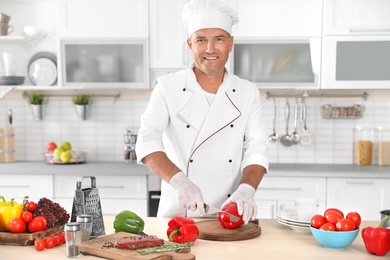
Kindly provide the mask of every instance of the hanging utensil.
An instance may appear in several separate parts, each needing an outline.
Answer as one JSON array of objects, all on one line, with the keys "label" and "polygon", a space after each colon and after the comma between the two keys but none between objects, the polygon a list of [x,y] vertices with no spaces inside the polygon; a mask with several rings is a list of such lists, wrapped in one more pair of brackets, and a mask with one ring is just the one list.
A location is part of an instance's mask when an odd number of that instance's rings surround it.
[{"label": "hanging utensil", "polygon": [[281,142],[286,146],[290,146],[294,143],[292,143],[292,139],[288,132],[289,119],[290,115],[290,108],[288,98],[286,100],[285,116],[286,122],[286,134],[281,137]]},{"label": "hanging utensil", "polygon": [[291,136],[292,136],[292,140],[293,144],[298,144],[300,140],[301,137],[299,133],[298,135],[297,129],[298,119],[298,111],[299,107],[298,100],[297,98],[296,101],[294,113],[294,130]]},{"label": "hanging utensil", "polygon": [[303,127],[303,131],[301,135],[301,137],[300,144],[306,146],[311,144],[311,133],[308,131],[306,123],[306,115],[307,117],[306,110],[306,106],[304,98],[302,98],[301,106],[302,112],[302,117]]},{"label": "hanging utensil", "polygon": [[276,107],[275,98],[273,98],[273,132],[270,136],[269,134],[269,140],[272,141],[277,141],[279,137],[279,136],[276,132]]}]

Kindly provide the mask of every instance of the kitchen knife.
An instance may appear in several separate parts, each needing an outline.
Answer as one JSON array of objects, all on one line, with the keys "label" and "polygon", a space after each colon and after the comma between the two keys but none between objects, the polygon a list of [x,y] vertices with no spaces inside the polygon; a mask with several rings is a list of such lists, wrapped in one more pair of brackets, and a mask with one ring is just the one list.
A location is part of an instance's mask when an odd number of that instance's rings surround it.
[{"label": "kitchen knife", "polygon": [[237,222],[240,218],[234,215],[217,208],[212,206],[205,203],[204,204],[205,212],[208,214],[214,215],[218,213],[218,212],[222,212],[228,215],[229,217],[230,222]]}]

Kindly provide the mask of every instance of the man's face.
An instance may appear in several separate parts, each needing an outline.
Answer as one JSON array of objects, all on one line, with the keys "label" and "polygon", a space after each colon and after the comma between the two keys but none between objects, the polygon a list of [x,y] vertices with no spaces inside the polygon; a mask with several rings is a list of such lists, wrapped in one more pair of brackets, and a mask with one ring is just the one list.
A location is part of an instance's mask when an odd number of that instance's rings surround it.
[{"label": "man's face", "polygon": [[228,59],[230,51],[232,50],[234,39],[225,30],[214,28],[202,29],[195,32],[187,41],[189,48],[196,66],[199,70],[208,75],[216,75],[222,72],[224,73],[225,65]]}]

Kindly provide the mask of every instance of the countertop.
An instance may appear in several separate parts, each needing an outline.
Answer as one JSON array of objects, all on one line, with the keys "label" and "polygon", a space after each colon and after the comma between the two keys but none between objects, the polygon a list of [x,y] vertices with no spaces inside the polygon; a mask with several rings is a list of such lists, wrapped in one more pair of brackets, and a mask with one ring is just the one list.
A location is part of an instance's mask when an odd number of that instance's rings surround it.
[{"label": "countertop", "polygon": [[[82,164],[62,165],[53,165],[38,161],[28,162],[17,162],[11,163],[2,163],[0,166],[0,174],[4,174],[43,175],[47,174],[52,175],[71,174],[80,175],[86,174],[101,175],[113,174],[118,175],[154,175],[145,166],[139,165],[135,162],[100,162],[88,161]],[[342,164],[291,164],[271,163],[269,167],[269,174],[273,176],[297,176],[308,177],[312,176],[319,177],[351,177],[374,178],[390,178],[390,166],[362,166]]]},{"label": "countertop", "polygon": [[[262,259],[353,259],[378,259],[378,257],[367,253],[364,246],[360,231],[356,239],[349,247],[337,250],[333,249],[325,248],[317,242],[311,233],[303,233],[295,231],[278,223],[277,220],[264,220],[260,219],[259,224],[261,228],[261,235],[254,239],[239,241],[221,241],[197,240],[191,250],[191,254],[195,255],[196,259],[202,260],[231,259],[243,259],[247,260]],[[6,246],[0,245],[0,259],[4,260],[25,259],[33,260],[54,259],[67,259],[65,244],[52,249],[46,249],[42,251],[36,251],[33,246]],[[146,218],[144,233],[156,235],[161,238],[166,239],[166,231],[168,219],[164,218]],[[114,231],[112,225],[114,217],[110,216],[104,217],[106,234],[112,234]],[[367,226],[377,226],[379,222],[365,221],[361,225],[361,230]],[[97,257],[80,255],[79,259],[103,259]]]}]

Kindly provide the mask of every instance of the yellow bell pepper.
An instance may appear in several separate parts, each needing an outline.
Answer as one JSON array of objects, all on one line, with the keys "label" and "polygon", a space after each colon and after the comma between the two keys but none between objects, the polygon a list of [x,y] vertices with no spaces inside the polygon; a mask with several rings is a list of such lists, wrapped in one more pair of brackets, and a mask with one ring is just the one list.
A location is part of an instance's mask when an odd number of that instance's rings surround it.
[{"label": "yellow bell pepper", "polygon": [[10,221],[14,218],[20,218],[22,214],[23,210],[23,204],[19,204],[12,199],[11,199],[9,203],[9,205],[3,206],[0,210],[0,225],[6,229],[6,230],[10,230],[9,225],[10,227]]},{"label": "yellow bell pepper", "polygon": [[7,203],[4,197],[0,195],[0,200],[1,198],[0,203],[0,209],[4,206],[6,206],[10,204],[8,203]]}]

